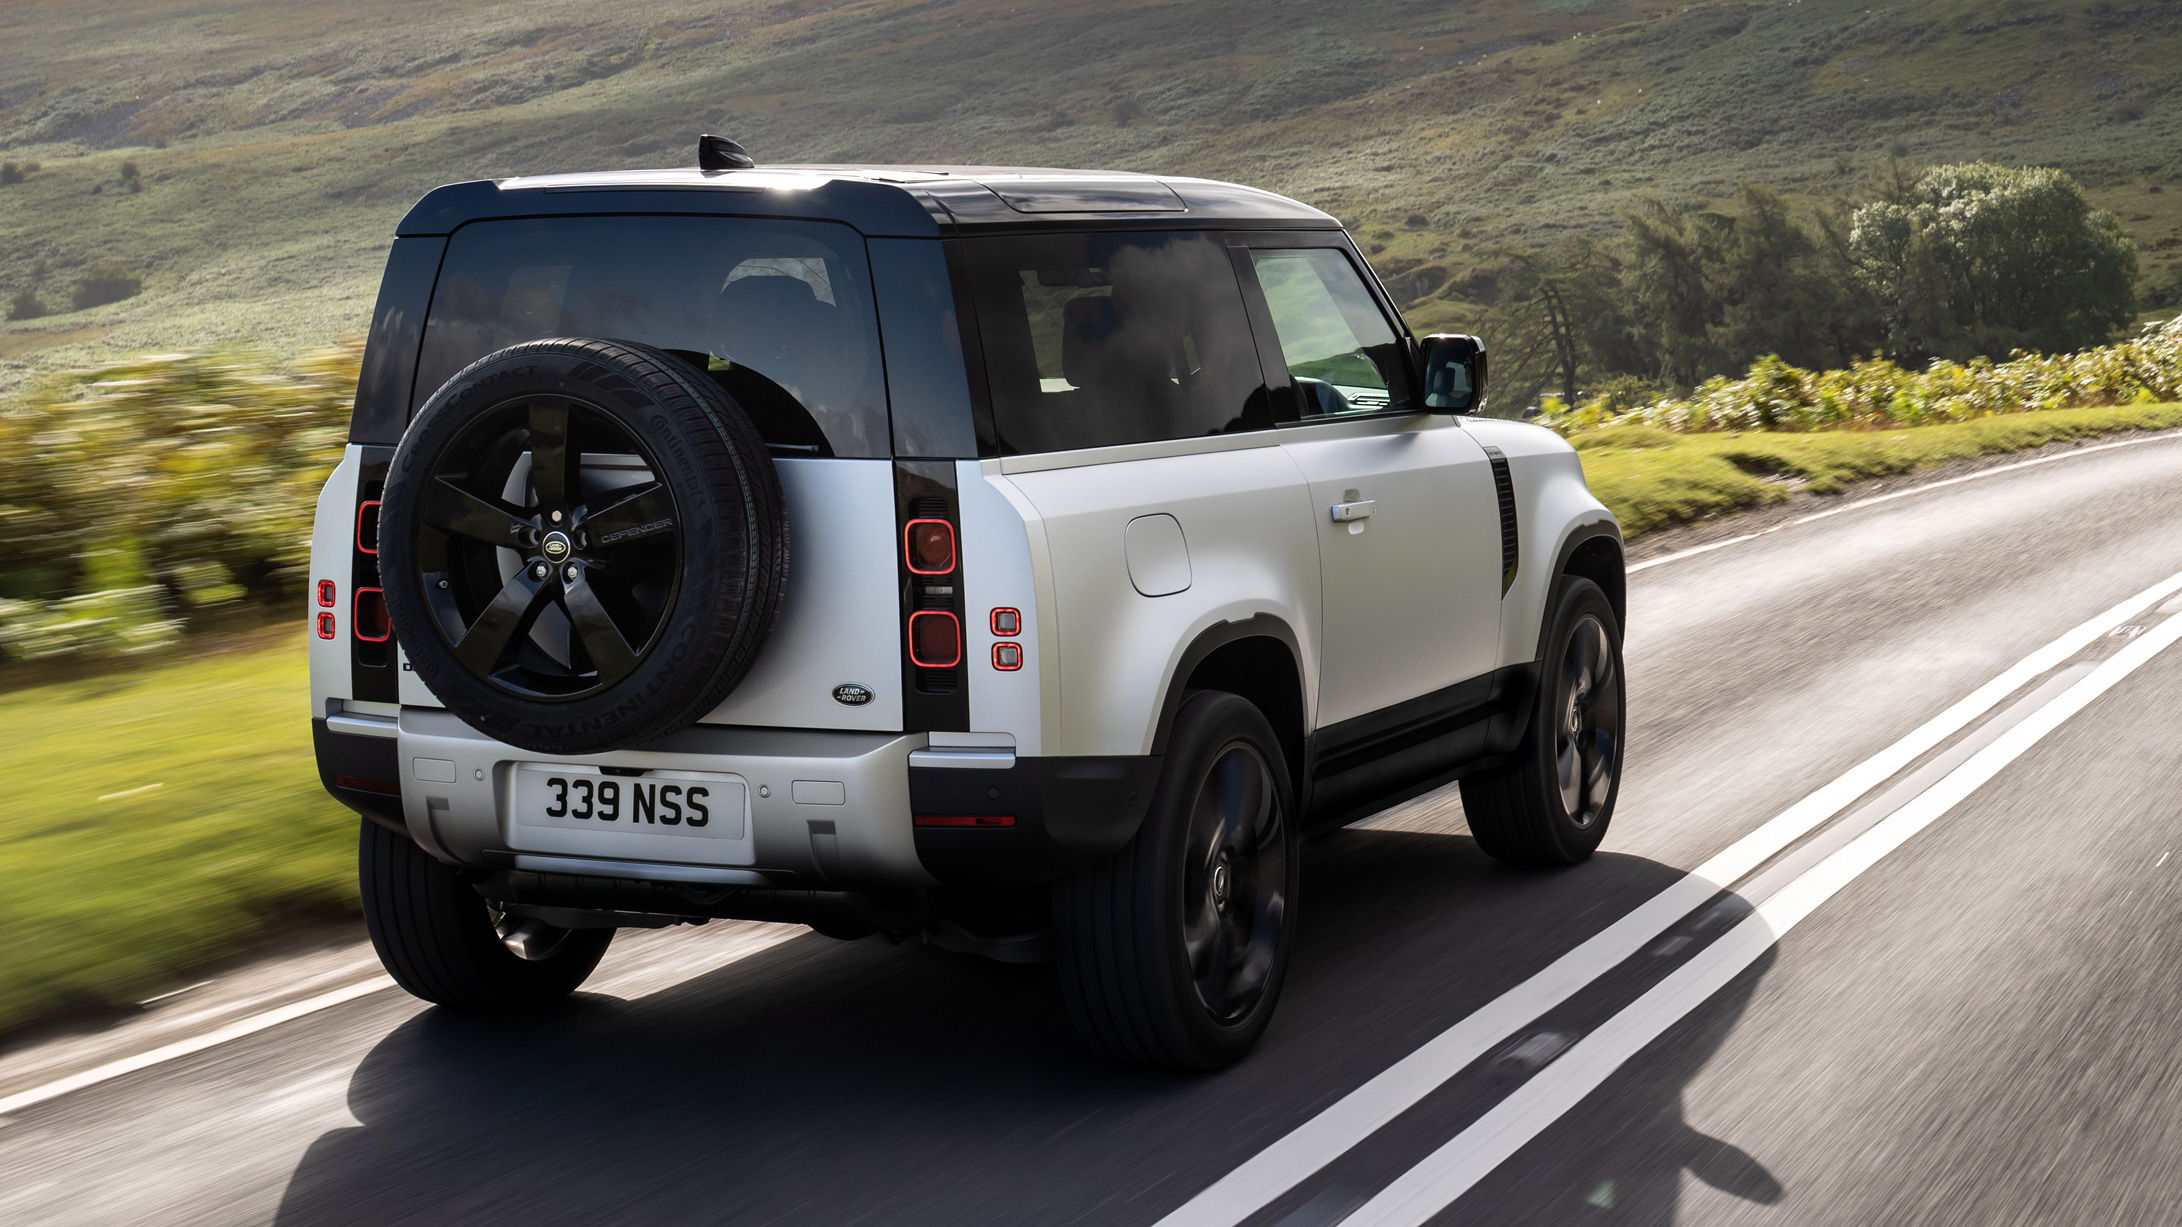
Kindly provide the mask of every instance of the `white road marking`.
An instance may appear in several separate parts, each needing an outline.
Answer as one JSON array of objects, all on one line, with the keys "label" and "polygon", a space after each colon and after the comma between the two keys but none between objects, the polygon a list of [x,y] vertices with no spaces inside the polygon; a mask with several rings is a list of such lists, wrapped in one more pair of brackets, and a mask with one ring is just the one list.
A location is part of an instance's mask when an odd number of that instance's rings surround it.
[{"label": "white road marking", "polygon": [[1933,786],[1770,897],[1727,934],[1592,1033],[1474,1123],[1382,1190],[1344,1223],[1349,1227],[1420,1227],[1567,1112],[1645,1046],[1708,999],[1759,958],[1800,921],[1874,865],[1943,816],[2053,731],[2182,636],[2182,618],[2169,618],[2003,734]]},{"label": "white road marking", "polygon": [[163,782],[142,786],[108,794],[100,795],[95,799],[99,802],[104,802],[136,795],[155,790],[163,787]]},{"label": "white road marking", "polygon": [[182,995],[200,988],[208,987],[216,981],[210,980],[198,982],[144,999],[137,1003],[140,1007],[147,1006]]},{"label": "white road marking", "polygon": [[[1158,1227],[1232,1227],[1320,1170],[1522,1028],[1646,946],[1698,906],[1840,812],[2041,675],[2054,669],[2146,606],[2182,590],[2180,572],[2123,601],[2048,643],[1901,739],[1809,795],[1515,987],[1458,1022],[1248,1160],[1159,1221]],[[2139,638],[2124,653],[2145,643]]]},{"label": "white road marking", "polygon": [[0,1116],[130,1073],[211,1048],[394,986],[393,981],[383,975],[234,1022],[210,1032],[120,1059],[0,1099]]},{"label": "white road marking", "polygon": [[1953,478],[1945,479],[1914,488],[1871,497],[1797,518],[1753,533],[1689,548],[1629,565],[1625,571],[1632,573],[1746,542],[1790,528],[1851,511],[1997,475],[2113,449],[2182,438],[2182,431],[2168,431],[2144,437],[2084,447],[2065,452],[2000,466]]}]

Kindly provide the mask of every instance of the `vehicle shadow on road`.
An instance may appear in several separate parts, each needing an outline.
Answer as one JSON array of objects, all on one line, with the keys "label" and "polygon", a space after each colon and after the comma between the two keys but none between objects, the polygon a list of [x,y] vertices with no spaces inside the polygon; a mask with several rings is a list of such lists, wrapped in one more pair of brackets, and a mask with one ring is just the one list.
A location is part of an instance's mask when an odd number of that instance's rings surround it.
[{"label": "vehicle shadow on road", "polygon": [[[1008,967],[909,945],[803,936],[635,1001],[580,995],[563,1009],[528,1017],[479,1017],[432,1009],[399,1026],[369,1053],[350,1079],[348,1104],[359,1125],[319,1136],[292,1175],[276,1220],[282,1224],[719,1222],[1144,1223],[1154,1220],[1338,1097],[1676,878],[1678,871],[1639,858],[1603,855],[1584,866],[1547,873],[1505,870],[1461,835],[1399,830],[1349,830],[1316,842],[1306,858],[1303,925],[1280,1015],[1256,1055],[1231,1071],[1185,1078],[1100,1064],[1074,1040],[1050,968]],[[1684,1128],[1677,1111],[1629,1121],[1639,1133]]]}]

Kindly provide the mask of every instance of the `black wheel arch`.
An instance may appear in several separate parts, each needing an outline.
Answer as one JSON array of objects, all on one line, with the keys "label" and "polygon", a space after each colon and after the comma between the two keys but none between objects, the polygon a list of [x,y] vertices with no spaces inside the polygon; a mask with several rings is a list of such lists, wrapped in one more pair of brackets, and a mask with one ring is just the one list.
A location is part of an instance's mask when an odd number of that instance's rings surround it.
[{"label": "black wheel arch", "polygon": [[1306,697],[1298,636],[1285,621],[1269,613],[1238,621],[1219,623],[1200,632],[1183,651],[1166,687],[1150,753],[1164,756],[1177,713],[1190,693],[1200,690],[1220,690],[1239,695],[1260,709],[1278,737],[1293,787],[1301,788],[1306,750]]}]

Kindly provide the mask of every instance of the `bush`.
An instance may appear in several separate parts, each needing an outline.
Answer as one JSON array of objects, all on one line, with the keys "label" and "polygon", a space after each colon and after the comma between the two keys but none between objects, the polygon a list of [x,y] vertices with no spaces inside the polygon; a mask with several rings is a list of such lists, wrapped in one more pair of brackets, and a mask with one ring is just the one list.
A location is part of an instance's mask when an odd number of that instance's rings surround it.
[{"label": "bush", "polygon": [[1602,395],[1572,407],[1551,401],[1541,420],[1569,435],[1611,426],[1641,425],[1676,432],[1878,429],[1944,423],[2031,410],[2103,406],[2182,399],[2182,317],[2147,326],[2137,339],[2065,355],[2019,354],[2005,362],[1936,360],[1920,372],[1908,370],[1877,356],[1838,370],[1808,371],[1769,355],[1753,365],[1742,380],[1713,377],[1686,399],[1667,399],[1623,412]]},{"label": "bush", "polygon": [[311,353],[287,370],[256,354],[163,355],[48,379],[0,412],[0,582],[21,600],[0,603],[0,657],[13,660],[62,656],[127,654],[170,641],[192,609],[237,600],[268,608],[295,596],[307,582],[309,538],[316,492],[340,455],[362,347],[349,345]]},{"label": "bush", "polygon": [[0,185],[11,185],[23,182],[27,176],[23,168],[14,162],[0,162]]},{"label": "bush", "polygon": [[73,309],[82,310],[121,301],[135,296],[141,292],[142,284],[141,277],[118,264],[103,264],[93,268],[80,279],[72,299]]},{"label": "bush", "polygon": [[34,289],[25,288],[10,298],[7,319],[12,320],[27,320],[42,317],[50,313],[49,308],[37,295]]}]

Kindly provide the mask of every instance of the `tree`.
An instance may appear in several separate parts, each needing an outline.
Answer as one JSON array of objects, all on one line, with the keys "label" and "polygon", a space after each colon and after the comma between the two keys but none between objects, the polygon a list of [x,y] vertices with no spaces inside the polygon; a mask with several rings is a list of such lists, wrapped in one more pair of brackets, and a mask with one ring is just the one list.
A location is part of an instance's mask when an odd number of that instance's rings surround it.
[{"label": "tree", "polygon": [[1621,358],[1627,348],[1618,305],[1618,261],[1598,243],[1577,237],[1543,249],[1502,248],[1490,253],[1504,262],[1496,277],[1497,299],[1482,327],[1490,339],[1494,399],[1504,408],[1519,409],[1550,388],[1569,402],[1576,400],[1586,371]]},{"label": "tree", "polygon": [[2134,318],[2137,263],[2133,246],[2112,214],[2091,208],[2078,185],[2063,172],[2047,168],[2012,169],[1985,162],[1928,168],[1896,193],[1853,210],[1846,238],[1846,253],[1877,304],[1886,350],[1907,361],[2004,355],[2015,349],[2058,352],[2105,343]]}]

